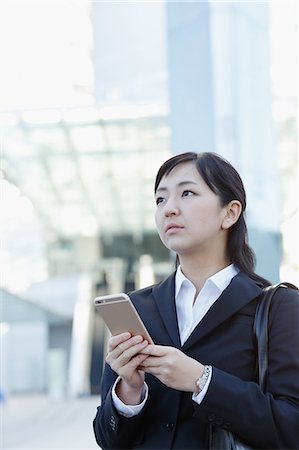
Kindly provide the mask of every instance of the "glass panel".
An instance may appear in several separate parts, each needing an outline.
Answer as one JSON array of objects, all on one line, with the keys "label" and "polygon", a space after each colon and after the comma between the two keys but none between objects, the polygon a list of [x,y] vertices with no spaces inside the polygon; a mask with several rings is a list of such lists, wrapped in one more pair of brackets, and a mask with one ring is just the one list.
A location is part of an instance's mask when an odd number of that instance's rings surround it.
[{"label": "glass panel", "polygon": [[118,154],[113,156],[111,163],[112,163],[113,175],[115,179],[120,179],[124,180],[125,178],[126,183],[130,183],[134,176],[135,180],[140,178],[141,160],[140,155],[127,153],[125,154]]},{"label": "glass panel", "polygon": [[141,145],[140,137],[140,133],[135,125],[131,125],[127,126],[124,124],[122,125],[108,124],[104,126],[107,135],[108,145],[110,150],[119,151],[137,151],[140,149]]},{"label": "glass panel", "polygon": [[78,184],[78,174],[76,166],[73,158],[71,157],[59,156],[61,157],[51,157],[47,159],[47,166],[49,167],[51,175],[51,180],[60,187],[71,184],[76,185]]},{"label": "glass panel", "polygon": [[16,157],[28,156],[32,156],[36,154],[38,150],[36,146],[32,145],[28,140],[27,142],[27,137],[24,132],[16,128],[13,127],[9,129],[5,129],[3,135],[3,155],[9,158]]},{"label": "glass panel", "polygon": [[95,152],[102,151],[106,149],[106,143],[100,126],[84,126],[80,127],[75,127],[70,129],[70,134],[71,140],[75,148],[80,152]]},{"label": "glass panel", "polygon": [[44,150],[53,152],[54,153],[64,153],[70,151],[69,146],[65,134],[63,130],[58,128],[50,129],[41,129],[31,130],[29,135],[32,142],[36,144],[40,145],[40,151]]},{"label": "glass panel", "polygon": [[84,182],[88,185],[96,183],[101,184],[105,180],[109,173],[110,169],[105,156],[103,157],[100,155],[88,156],[90,155],[80,155],[78,158],[80,170],[81,175],[84,180]]}]

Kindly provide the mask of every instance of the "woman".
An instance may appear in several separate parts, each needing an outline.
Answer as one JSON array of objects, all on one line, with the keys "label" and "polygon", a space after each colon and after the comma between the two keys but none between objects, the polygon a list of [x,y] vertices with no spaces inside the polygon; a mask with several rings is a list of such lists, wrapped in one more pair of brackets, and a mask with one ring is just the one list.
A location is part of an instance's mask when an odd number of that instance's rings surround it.
[{"label": "woman", "polygon": [[208,449],[212,430],[218,428],[229,430],[253,448],[266,449],[299,448],[299,305],[297,291],[281,288],[274,297],[270,313],[269,369],[266,395],[261,391],[255,376],[255,348],[252,329],[256,306],[263,287],[270,283],[254,273],[254,255],[247,243],[247,232],[244,217],[246,202],[242,180],[234,168],[220,156],[212,153],[185,153],[173,157],[162,165],[156,177],[155,192],[157,207],[155,218],[160,237],[165,246],[178,254],[178,269],[162,283],[133,292],[130,296],[156,344],[151,345],[140,337],[124,333],[110,338],[102,387],[102,403],[94,420],[94,430],[98,444],[105,449],[115,448],[120,449],[142,448],[149,449]]}]

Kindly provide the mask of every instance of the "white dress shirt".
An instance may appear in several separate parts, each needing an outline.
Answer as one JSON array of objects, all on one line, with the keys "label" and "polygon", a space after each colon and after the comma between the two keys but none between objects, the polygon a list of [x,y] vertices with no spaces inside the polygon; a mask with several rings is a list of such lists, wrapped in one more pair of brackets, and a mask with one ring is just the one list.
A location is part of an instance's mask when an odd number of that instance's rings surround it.
[{"label": "white dress shirt", "polygon": [[[203,318],[211,307],[230,283],[234,276],[239,273],[239,269],[233,263],[207,279],[197,297],[195,299],[196,289],[192,282],[182,273],[180,266],[178,267],[175,278],[175,299],[178,323],[181,345],[184,344],[194,329]],[[115,391],[115,387],[120,378],[118,377],[112,389],[112,399],[117,410],[123,415],[130,417],[139,413],[145,404],[148,394],[148,388],[145,382],[142,394],[142,402],[137,405],[126,405],[118,398]],[[206,394],[212,375],[211,371],[203,390],[198,395],[193,394],[193,400],[200,404]]]}]

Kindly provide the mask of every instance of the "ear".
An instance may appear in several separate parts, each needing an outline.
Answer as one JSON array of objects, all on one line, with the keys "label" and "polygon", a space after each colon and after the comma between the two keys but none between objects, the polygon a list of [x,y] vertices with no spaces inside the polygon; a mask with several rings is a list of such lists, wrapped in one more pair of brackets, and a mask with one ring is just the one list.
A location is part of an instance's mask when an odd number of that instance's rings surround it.
[{"label": "ear", "polygon": [[222,222],[222,229],[229,229],[232,225],[236,223],[239,218],[241,213],[242,213],[242,206],[239,200],[232,200],[229,204],[225,206],[225,215]]}]

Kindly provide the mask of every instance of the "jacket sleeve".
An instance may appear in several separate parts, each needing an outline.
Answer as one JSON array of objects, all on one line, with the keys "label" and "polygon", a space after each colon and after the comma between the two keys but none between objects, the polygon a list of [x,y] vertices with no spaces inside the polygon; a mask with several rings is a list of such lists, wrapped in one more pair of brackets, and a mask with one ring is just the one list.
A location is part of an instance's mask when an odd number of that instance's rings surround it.
[{"label": "jacket sleeve", "polygon": [[246,381],[214,367],[212,379],[206,395],[201,405],[196,407],[195,416],[214,426],[229,430],[253,447],[267,449],[299,449],[299,298],[298,291],[290,289],[280,289],[272,300],[269,319],[269,344],[267,384],[265,394],[257,383]]},{"label": "jacket sleeve", "polygon": [[131,448],[133,443],[137,443],[142,438],[142,431],[143,411],[139,414],[130,418],[125,417],[118,413],[113,404],[112,397],[112,387],[117,377],[116,373],[106,364],[102,380],[102,398],[101,405],[97,408],[97,412],[93,422],[93,427],[96,440],[99,446],[103,449],[126,449]]}]

